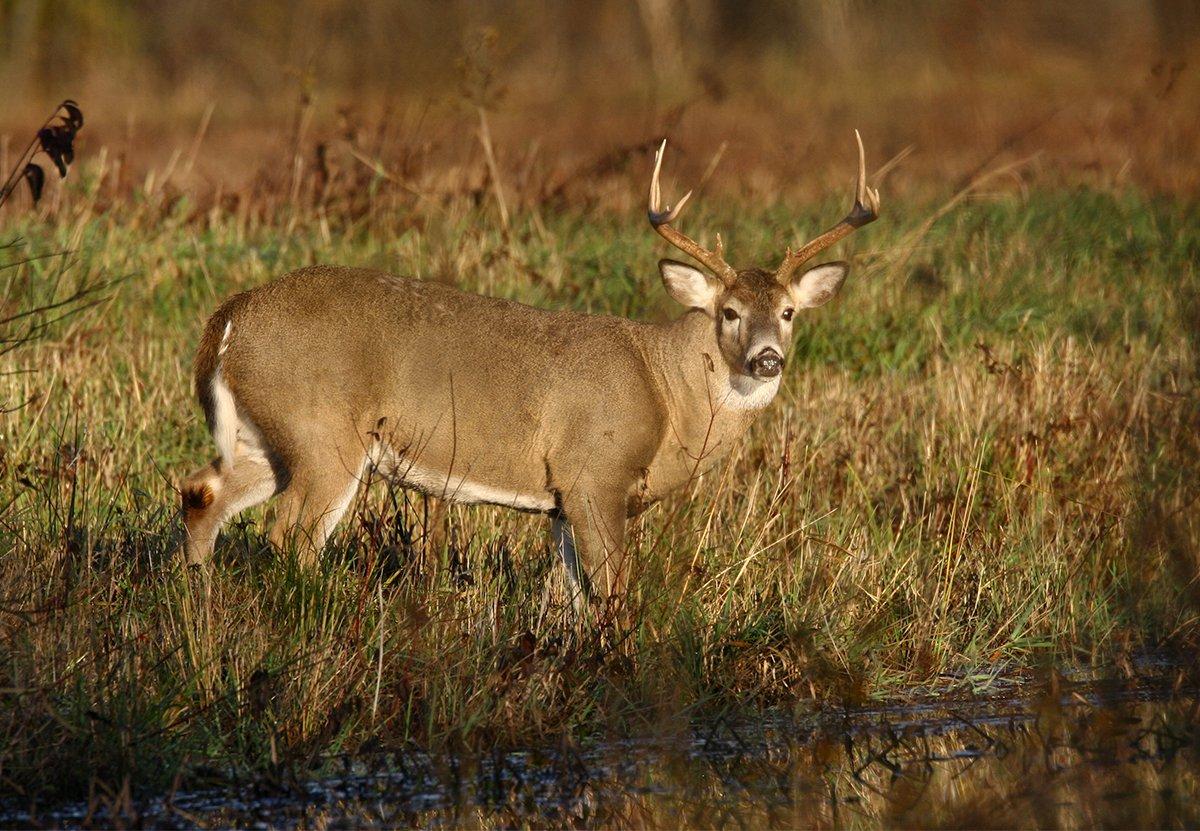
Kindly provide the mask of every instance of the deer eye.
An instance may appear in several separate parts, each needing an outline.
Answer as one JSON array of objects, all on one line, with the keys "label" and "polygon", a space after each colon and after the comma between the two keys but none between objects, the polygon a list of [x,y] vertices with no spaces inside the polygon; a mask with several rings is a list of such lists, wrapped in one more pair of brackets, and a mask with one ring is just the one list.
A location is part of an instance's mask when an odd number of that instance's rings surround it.
[{"label": "deer eye", "polygon": [[737,320],[739,317],[738,313],[731,307],[727,307],[723,309],[723,316],[725,320],[731,322]]},{"label": "deer eye", "polygon": [[789,307],[785,309],[782,313],[782,318],[786,321],[790,321],[793,319],[795,311],[794,309]]}]

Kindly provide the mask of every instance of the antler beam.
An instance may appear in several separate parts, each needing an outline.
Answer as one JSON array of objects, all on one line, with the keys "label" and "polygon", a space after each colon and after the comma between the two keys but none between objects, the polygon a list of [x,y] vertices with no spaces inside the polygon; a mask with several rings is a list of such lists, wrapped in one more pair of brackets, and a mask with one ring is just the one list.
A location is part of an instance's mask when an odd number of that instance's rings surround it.
[{"label": "antler beam", "polygon": [[675,247],[699,262],[713,272],[724,284],[729,285],[736,281],[736,270],[723,260],[723,247],[718,234],[716,251],[708,250],[676,229],[672,224],[678,217],[693,192],[689,190],[673,208],[668,205],[664,210],[661,199],[660,174],[666,143],[665,138],[656,153],[655,166],[650,186],[648,202],[648,215],[650,223],[656,232]]},{"label": "antler beam", "polygon": [[839,241],[858,228],[877,219],[880,205],[879,191],[869,188],[866,184],[865,152],[859,131],[854,130],[858,147],[859,167],[855,192],[855,202],[848,215],[840,222],[794,252],[789,249],[783,261],[774,274],[780,283],[787,283],[798,268],[818,253]]}]

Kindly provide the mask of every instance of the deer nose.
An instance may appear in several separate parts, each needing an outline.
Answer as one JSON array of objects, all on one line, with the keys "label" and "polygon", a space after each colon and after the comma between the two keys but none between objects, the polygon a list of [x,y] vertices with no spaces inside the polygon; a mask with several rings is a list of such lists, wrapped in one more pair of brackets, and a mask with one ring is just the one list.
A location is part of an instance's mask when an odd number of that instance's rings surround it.
[{"label": "deer nose", "polygon": [[759,378],[772,378],[782,373],[784,359],[775,349],[768,347],[762,350],[747,362],[749,373]]}]

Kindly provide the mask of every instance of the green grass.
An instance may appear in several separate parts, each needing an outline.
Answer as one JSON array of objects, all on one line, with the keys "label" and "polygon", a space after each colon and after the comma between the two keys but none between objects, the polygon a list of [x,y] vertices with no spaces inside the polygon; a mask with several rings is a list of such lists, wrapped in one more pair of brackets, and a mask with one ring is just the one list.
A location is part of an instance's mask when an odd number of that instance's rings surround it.
[{"label": "green grass", "polygon": [[[420,497],[378,487],[357,502],[314,576],[268,550],[260,512],[230,525],[210,584],[178,567],[174,483],[213,454],[191,393],[190,359],[204,319],[225,296],[312,261],[371,265],[543,305],[655,318],[673,313],[653,265],[663,253],[639,215],[518,213],[507,238],[489,212],[450,204],[413,222],[396,215],[338,229],[306,216],[269,223],[223,216],[188,219],[188,207],[144,203],[93,213],[84,187],[49,223],[29,219],[4,231],[27,241],[17,256],[72,252],[0,270],[0,318],[84,286],[119,279],[101,302],[54,325],[41,339],[0,357],[0,406],[29,402],[0,418],[0,782],[23,800],[79,797],[95,786],[163,789],[180,770],[302,775],[326,753],[370,748],[472,748],[677,729],[692,719],[768,705],[800,709],[886,697],[991,667],[1116,661],[1141,648],[1192,650],[1196,637],[1200,436],[1200,238],[1189,205],[1127,193],[1049,191],[966,202],[919,235],[938,202],[896,204],[856,239],[856,267],[839,300],[803,321],[781,395],[723,467],[635,523],[637,628],[617,652],[575,631],[543,520],[494,509],[453,507],[439,515]],[[724,232],[737,264],[774,262],[785,240],[816,228],[838,208],[824,205],[798,219],[782,204],[755,212],[735,206],[689,218],[689,229]]]}]

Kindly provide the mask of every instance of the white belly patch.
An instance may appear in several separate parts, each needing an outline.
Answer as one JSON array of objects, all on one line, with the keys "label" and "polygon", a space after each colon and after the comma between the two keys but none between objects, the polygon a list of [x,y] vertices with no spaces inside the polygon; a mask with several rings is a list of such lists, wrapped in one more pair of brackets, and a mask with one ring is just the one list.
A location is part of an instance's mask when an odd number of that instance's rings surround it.
[{"label": "white belly patch", "polygon": [[548,492],[528,494],[487,485],[470,479],[468,474],[446,473],[425,468],[404,459],[399,459],[388,449],[380,455],[373,454],[371,462],[375,469],[403,486],[419,490],[429,495],[465,504],[488,504],[535,512],[548,512],[556,507],[552,495]]}]

